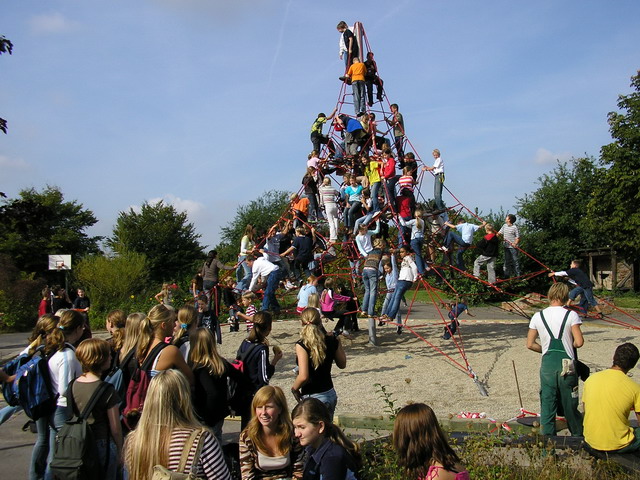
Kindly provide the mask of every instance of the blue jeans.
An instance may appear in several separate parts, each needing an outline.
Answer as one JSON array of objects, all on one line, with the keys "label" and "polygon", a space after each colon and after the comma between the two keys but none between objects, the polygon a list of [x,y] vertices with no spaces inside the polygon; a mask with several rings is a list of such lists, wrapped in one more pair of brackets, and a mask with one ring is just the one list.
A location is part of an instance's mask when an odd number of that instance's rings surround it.
[{"label": "blue jeans", "polygon": [[[246,283],[247,287],[244,288],[247,289],[251,279],[251,269],[248,265],[245,260],[247,255],[238,255],[238,262],[239,264],[236,270],[236,279],[239,284],[241,282]],[[247,282],[246,280],[248,276],[249,280]]]},{"label": "blue jeans", "polygon": [[381,186],[381,182],[375,182],[370,186],[371,204],[372,208],[371,209],[371,213],[374,213],[380,210],[379,200],[378,199],[379,191]]},{"label": "blue jeans", "polygon": [[37,435],[32,454],[29,475],[29,480],[40,480],[44,478],[47,462],[47,458],[49,450],[49,440],[50,434],[49,417],[42,417],[36,421]]},{"label": "blue jeans", "polygon": [[[117,452],[115,443],[110,439],[97,439],[96,444],[99,464],[106,468],[101,469],[104,473],[103,480],[116,480],[119,467]],[[107,451],[108,449],[109,457],[107,461]],[[107,449],[107,444],[109,445]]]},{"label": "blue jeans", "polygon": [[520,270],[518,254],[518,250],[515,248],[504,247],[504,272],[506,277],[509,278],[513,276],[520,277]]},{"label": "blue jeans", "polygon": [[353,227],[353,234],[357,236],[360,225],[364,224],[368,224],[373,218],[373,213],[368,213],[368,214],[364,216],[357,219],[356,220]]},{"label": "blue jeans", "polygon": [[406,292],[414,284],[408,281],[402,280],[398,280],[391,303],[388,314],[387,314],[389,318],[395,318],[398,313],[400,307],[400,303],[403,296]]},{"label": "blue jeans", "polygon": [[23,408],[19,405],[15,406],[7,406],[1,409],[0,412],[0,425],[1,425],[7,421],[10,417],[21,410]]},{"label": "blue jeans", "polygon": [[385,180],[386,186],[386,190],[385,195],[387,198],[387,202],[395,207],[396,194],[395,190],[399,177],[395,176]]},{"label": "blue jeans", "polygon": [[365,104],[365,94],[366,96],[365,87],[365,81],[353,81],[352,84],[353,99],[354,105],[355,114],[357,115],[358,113],[365,112],[366,109]]},{"label": "blue jeans", "polygon": [[270,273],[267,278],[267,284],[264,292],[264,296],[262,304],[262,310],[271,310],[275,313],[278,313],[280,310],[280,306],[276,297],[276,290],[279,284],[280,279],[281,269],[277,269]]},{"label": "blue jeans", "polygon": [[415,254],[415,261],[417,268],[417,270],[420,275],[424,274],[425,270],[425,264],[422,255],[422,249],[424,241],[424,237],[418,237],[411,240],[410,244],[411,248]]},{"label": "blue jeans", "polygon": [[[385,299],[383,303],[381,314],[384,315],[388,315],[389,309],[391,305],[394,293],[395,292],[389,292],[385,295]],[[401,318],[399,308],[395,318],[398,324],[399,323],[400,323]]]},{"label": "blue jeans", "polygon": [[436,208],[440,210],[444,208],[444,204],[442,200],[442,195],[444,178],[444,174],[436,174],[434,177],[434,197]]},{"label": "blue jeans", "polygon": [[362,311],[367,313],[369,316],[373,316],[375,312],[375,305],[377,296],[378,278],[378,271],[370,268],[365,268],[362,272],[362,279],[364,287],[364,294],[361,309]]},{"label": "blue jeans", "polygon": [[[59,404],[51,418],[54,426],[58,430],[73,416],[73,412],[71,406],[59,406]],[[49,449],[47,459],[47,465],[49,465],[53,459],[55,439],[57,431],[52,428],[49,428]],[[47,480],[53,480],[53,476],[48,467],[44,478]]]},{"label": "blue jeans", "polygon": [[464,261],[463,255],[466,250],[471,246],[462,239],[462,237],[453,231],[450,230],[447,234],[444,241],[444,247],[450,248],[453,242],[459,245],[457,253],[457,265],[460,270],[466,271],[466,267]]},{"label": "blue jeans", "polygon": [[360,218],[362,209],[362,204],[358,201],[350,202],[350,206],[348,212],[348,222],[347,227],[351,227],[354,225],[357,218]]},{"label": "blue jeans", "polygon": [[338,399],[337,394],[334,388],[330,389],[330,390],[323,392],[304,395],[303,398],[315,398],[321,401],[326,405],[329,410],[332,420],[334,415]]},{"label": "blue jeans", "polygon": [[579,286],[575,286],[569,293],[569,298],[574,301],[578,295],[581,295],[581,299],[578,308],[583,315],[587,315],[589,306],[595,307],[597,303],[593,295],[592,288],[584,288]]}]

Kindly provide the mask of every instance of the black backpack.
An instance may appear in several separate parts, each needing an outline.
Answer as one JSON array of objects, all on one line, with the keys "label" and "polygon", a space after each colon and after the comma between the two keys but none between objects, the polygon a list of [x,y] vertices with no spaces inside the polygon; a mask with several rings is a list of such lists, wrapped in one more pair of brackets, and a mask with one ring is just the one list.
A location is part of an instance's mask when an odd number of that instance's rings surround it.
[{"label": "black backpack", "polygon": [[[103,477],[104,467],[99,461],[96,444],[91,428],[86,419],[89,415],[110,384],[106,382],[102,382],[93,394],[85,408],[81,413],[65,423],[57,433],[54,448],[53,460],[50,464],[51,471],[56,479],[61,480],[99,479]],[[72,404],[75,413],[77,409],[72,390],[75,379],[69,386],[69,400]],[[107,460],[109,456],[107,452]]]}]

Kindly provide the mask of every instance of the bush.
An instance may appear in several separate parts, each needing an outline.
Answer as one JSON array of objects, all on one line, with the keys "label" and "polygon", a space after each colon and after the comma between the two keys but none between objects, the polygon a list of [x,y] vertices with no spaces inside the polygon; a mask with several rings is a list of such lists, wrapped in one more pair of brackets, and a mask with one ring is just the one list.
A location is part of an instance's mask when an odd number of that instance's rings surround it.
[{"label": "bush", "polygon": [[37,315],[41,292],[45,285],[45,281],[41,279],[35,279],[31,276],[19,271],[8,255],[0,255],[0,325],[3,330],[11,330],[22,331],[31,329],[37,319]]},{"label": "bush", "polygon": [[145,256],[141,254],[132,252],[128,252],[112,257],[101,255],[94,255],[83,258],[77,265],[74,271],[74,275],[78,286],[84,288],[92,304],[92,325],[98,328],[104,326],[104,315],[113,309],[121,308],[127,312],[136,311],[147,312],[150,307],[149,296],[146,291],[147,283],[148,268]]}]

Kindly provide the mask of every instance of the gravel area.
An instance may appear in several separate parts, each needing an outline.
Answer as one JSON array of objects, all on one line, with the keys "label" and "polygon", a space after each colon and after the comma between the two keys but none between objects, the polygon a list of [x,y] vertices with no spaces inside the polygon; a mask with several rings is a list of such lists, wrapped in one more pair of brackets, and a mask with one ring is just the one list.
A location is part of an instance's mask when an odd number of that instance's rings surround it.
[{"label": "gravel area", "polygon": [[[471,309],[476,317],[462,316],[461,326],[463,355],[454,342],[441,339],[443,325],[435,306],[415,303],[406,330],[399,336],[393,324],[378,328],[379,347],[369,346],[366,329],[367,319],[359,319],[360,331],[353,334],[351,339],[343,339],[348,361],[345,370],[333,369],[335,387],[339,397],[336,414],[377,415],[384,413],[385,404],[375,384],[383,384],[392,395],[396,406],[400,407],[408,402],[424,402],[432,406],[437,415],[443,417],[461,412],[484,412],[489,417],[505,421],[519,414],[520,404],[514,372],[515,363],[523,407],[532,412],[540,411],[538,399],[540,355],[527,349],[525,344],[529,320],[493,307]],[[586,344],[579,351],[580,359],[596,371],[609,367],[615,346],[630,341],[640,345],[640,331],[620,327],[604,321],[588,320],[582,325]],[[295,353],[294,345],[299,337],[300,324],[295,318],[276,321],[269,339],[272,345],[278,345],[284,350],[284,357],[278,365],[270,383],[284,388],[291,406],[295,403],[289,392],[294,379]],[[221,354],[227,358],[234,358],[236,350],[246,334],[223,332],[223,344],[220,348]],[[480,389],[465,371],[468,362],[489,395],[481,395]],[[327,328],[331,330],[333,323],[329,322]],[[631,375],[640,375],[635,369]]]}]

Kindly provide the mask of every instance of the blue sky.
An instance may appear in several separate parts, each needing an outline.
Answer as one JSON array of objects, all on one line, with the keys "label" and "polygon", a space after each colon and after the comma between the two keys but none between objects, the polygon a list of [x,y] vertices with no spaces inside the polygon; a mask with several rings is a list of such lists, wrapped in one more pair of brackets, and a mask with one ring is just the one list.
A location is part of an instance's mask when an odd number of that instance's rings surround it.
[{"label": "blue sky", "polygon": [[[446,186],[469,208],[510,210],[519,196],[536,189],[536,179],[553,168],[557,159],[599,154],[600,147],[611,141],[605,115],[615,108],[618,95],[630,92],[629,79],[639,69],[640,3],[635,0],[506,2],[400,0],[383,2],[240,0],[142,0],[135,2],[99,2],[83,0],[29,0],[3,3],[0,32],[14,43],[14,54],[0,56],[0,115],[9,121],[9,135],[0,135],[0,190],[14,198],[22,188],[59,185],[68,200],[76,199],[94,212],[100,221],[90,234],[109,235],[119,212],[160,198],[187,212],[206,245],[218,243],[220,228],[232,219],[237,207],[272,189],[298,190],[310,147],[309,128],[319,110],[329,113],[338,100],[342,64],[338,57],[337,21],[362,21],[390,100],[400,105],[410,142],[427,163],[433,148],[440,148],[446,167]],[[427,178],[422,191],[430,197],[432,181]]]}]

